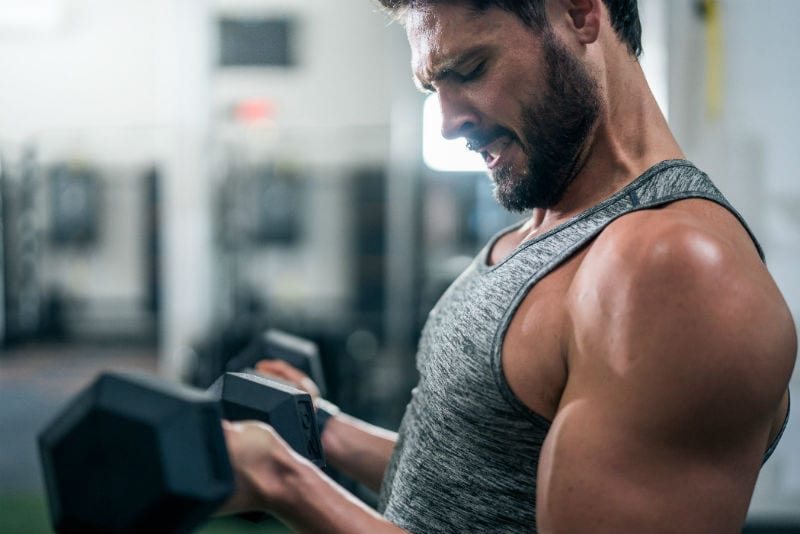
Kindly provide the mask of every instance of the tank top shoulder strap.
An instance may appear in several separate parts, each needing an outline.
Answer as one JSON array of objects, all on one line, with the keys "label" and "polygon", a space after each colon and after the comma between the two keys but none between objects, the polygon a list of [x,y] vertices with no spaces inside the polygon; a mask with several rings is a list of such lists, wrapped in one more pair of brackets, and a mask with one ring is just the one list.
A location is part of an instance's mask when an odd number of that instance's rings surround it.
[{"label": "tank top shoulder strap", "polygon": [[546,274],[594,238],[613,221],[622,216],[636,211],[658,207],[675,201],[693,198],[703,198],[721,205],[733,214],[749,234],[762,260],[764,256],[762,248],[740,213],[734,209],[705,173],[686,160],[667,160],[655,165],[614,195],[540,236],[524,243],[512,254],[493,268],[498,266],[529,249],[526,254],[534,254],[541,261],[543,254],[547,259],[535,275],[537,279]]}]

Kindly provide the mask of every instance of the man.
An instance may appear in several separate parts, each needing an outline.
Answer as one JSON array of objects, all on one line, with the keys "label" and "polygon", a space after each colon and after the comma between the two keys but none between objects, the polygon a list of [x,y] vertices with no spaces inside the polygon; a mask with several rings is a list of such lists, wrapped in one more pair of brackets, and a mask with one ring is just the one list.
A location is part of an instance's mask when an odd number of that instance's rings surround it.
[{"label": "man", "polygon": [[[788,384],[796,353],[796,332],[788,308],[762,262],[759,248],[741,220],[703,173],[686,161],[652,96],[636,58],[641,46],[635,0],[382,0],[405,27],[412,52],[412,66],[418,85],[440,97],[445,137],[462,137],[485,158],[499,202],[511,210],[533,210],[528,220],[493,239],[430,313],[417,354],[420,379],[397,436],[337,413],[329,420],[321,438],[331,464],[380,492],[380,515],[364,506],[290,451],[270,428],[256,424],[226,425],[226,432],[240,487],[225,511],[266,507],[299,532],[384,532],[697,533],[740,533],[760,466],[773,447],[788,416]],[[300,383],[307,378],[283,364],[265,361],[261,369]]]}]

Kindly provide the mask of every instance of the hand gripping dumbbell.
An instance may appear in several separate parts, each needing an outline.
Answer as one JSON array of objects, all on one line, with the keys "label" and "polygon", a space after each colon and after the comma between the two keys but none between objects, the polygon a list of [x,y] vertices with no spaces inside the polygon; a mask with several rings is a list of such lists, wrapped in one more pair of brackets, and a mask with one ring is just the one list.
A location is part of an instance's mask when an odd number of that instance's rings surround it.
[{"label": "hand gripping dumbbell", "polygon": [[286,362],[308,375],[315,384],[324,398],[326,391],[324,376],[317,344],[312,341],[278,330],[271,329],[259,335],[240,353],[230,360],[226,366],[226,370],[235,372],[254,367],[258,361],[265,359],[278,359]]},{"label": "hand gripping dumbbell", "polygon": [[[297,451],[318,465],[324,464],[308,393],[263,378],[240,375],[222,377],[213,392],[204,392],[143,375],[108,373],[102,375],[72,399],[62,412],[39,434],[39,448],[52,522],[56,531],[63,533],[188,533],[198,526],[233,493],[235,486],[220,420],[223,416],[233,419],[257,419],[271,424]],[[298,426],[307,438],[311,445],[298,438]]]},{"label": "hand gripping dumbbell", "polygon": [[208,392],[220,401],[224,418],[232,421],[257,420],[270,424],[293,449],[307,458],[319,467],[326,467],[315,417],[315,410],[310,395],[287,384],[258,374],[228,372],[221,376],[209,387]]}]

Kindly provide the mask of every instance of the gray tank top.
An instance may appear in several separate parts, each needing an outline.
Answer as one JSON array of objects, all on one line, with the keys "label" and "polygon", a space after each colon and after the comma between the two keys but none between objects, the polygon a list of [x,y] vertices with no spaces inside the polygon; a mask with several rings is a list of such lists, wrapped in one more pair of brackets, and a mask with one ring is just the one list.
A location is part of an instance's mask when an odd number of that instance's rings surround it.
[{"label": "gray tank top", "polygon": [[[612,197],[537,238],[525,242],[500,263],[488,267],[488,256],[493,244],[506,230],[490,241],[461,276],[450,287],[430,313],[422,334],[416,358],[420,379],[402,420],[398,441],[383,482],[378,508],[388,520],[416,534],[431,533],[536,533],[536,478],[540,450],[551,422],[526,407],[512,392],[502,370],[501,351],[504,334],[517,307],[535,284],[599,234],[611,222],[624,214],[688,198],[704,198],[726,207],[747,227],[739,214],[728,203],[706,175],[685,160],[672,160],[657,164]],[[763,251],[753,237],[760,256]]]}]

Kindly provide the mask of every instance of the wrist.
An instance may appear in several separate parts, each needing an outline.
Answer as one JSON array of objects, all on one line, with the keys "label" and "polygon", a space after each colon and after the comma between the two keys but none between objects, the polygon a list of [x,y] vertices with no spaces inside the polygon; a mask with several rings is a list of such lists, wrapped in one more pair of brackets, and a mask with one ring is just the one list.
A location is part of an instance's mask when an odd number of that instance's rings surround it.
[{"label": "wrist", "polygon": [[322,398],[318,398],[316,404],[316,416],[318,432],[321,440],[324,431],[329,421],[333,418],[341,414],[341,409],[331,402]]},{"label": "wrist", "polygon": [[277,515],[282,515],[302,507],[305,495],[302,488],[308,484],[308,478],[313,476],[313,472],[317,468],[309,461],[293,451],[288,451],[286,455],[282,454],[276,469],[272,474],[274,479],[261,487],[262,502],[267,503],[266,508]]}]

